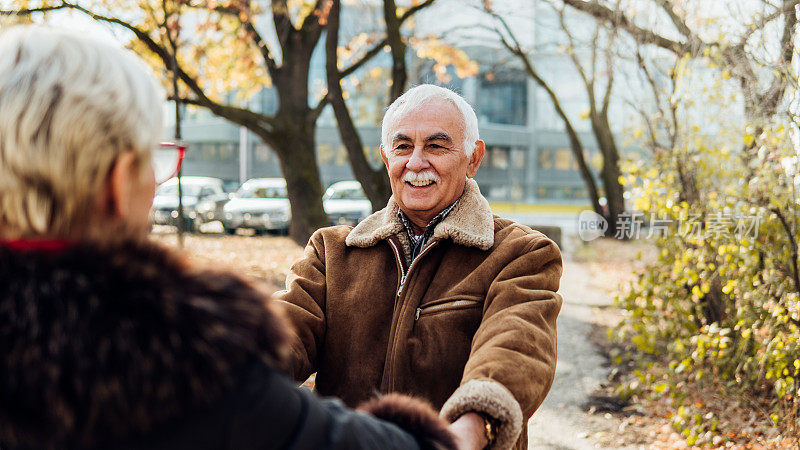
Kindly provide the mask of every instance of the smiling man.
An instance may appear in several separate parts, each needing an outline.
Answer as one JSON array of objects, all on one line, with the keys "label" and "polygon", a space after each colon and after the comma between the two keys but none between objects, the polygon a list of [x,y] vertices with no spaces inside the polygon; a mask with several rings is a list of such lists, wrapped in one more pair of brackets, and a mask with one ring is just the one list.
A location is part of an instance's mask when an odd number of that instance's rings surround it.
[{"label": "smiling man", "polygon": [[527,448],[525,425],[550,390],[556,365],[556,320],[562,301],[557,293],[561,271],[561,257],[557,246],[538,231],[493,215],[473,178],[485,153],[474,111],[464,99],[448,89],[423,84],[409,90],[389,107],[383,120],[381,155],[387,168],[393,195],[386,207],[354,227],[340,226],[321,229],[311,237],[303,258],[292,267],[282,299],[297,332],[292,373],[300,381],[317,371],[316,386],[320,394],[338,396],[352,406],[381,393],[400,392],[428,399],[450,421],[463,449]]}]

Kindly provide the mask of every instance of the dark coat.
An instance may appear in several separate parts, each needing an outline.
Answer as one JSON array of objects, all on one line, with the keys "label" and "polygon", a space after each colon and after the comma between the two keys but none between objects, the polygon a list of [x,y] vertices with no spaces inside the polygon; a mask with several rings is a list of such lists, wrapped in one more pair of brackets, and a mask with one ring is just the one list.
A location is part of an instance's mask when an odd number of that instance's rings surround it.
[{"label": "dark coat", "polygon": [[41,448],[198,449],[453,448],[452,437],[429,406],[407,398],[387,397],[365,409],[389,422],[345,408],[338,400],[321,400],[308,391],[297,387],[279,369],[286,357],[286,332],[282,321],[260,289],[232,273],[195,269],[168,251],[152,244],[132,243],[109,246],[77,244],[61,250],[16,250],[0,242],[0,449]]}]

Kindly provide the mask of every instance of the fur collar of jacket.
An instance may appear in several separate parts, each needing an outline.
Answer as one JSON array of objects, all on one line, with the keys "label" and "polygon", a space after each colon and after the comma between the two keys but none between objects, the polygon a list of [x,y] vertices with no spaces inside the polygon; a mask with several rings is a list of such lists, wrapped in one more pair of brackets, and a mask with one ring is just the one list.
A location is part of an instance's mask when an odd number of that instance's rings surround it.
[{"label": "fur collar of jacket", "polygon": [[[489,250],[494,244],[494,218],[488,202],[481,194],[477,183],[472,179],[468,179],[463,193],[457,205],[443,221],[437,225],[430,240],[450,238],[456,244],[485,250]],[[389,200],[385,208],[372,214],[356,226],[348,235],[345,241],[347,246],[364,247],[370,247],[394,235],[401,235],[404,228],[397,214],[399,207],[393,195]]]},{"label": "fur collar of jacket", "polygon": [[92,447],[108,439],[146,432],[158,424],[220,398],[232,386],[244,365],[258,358],[273,366],[281,366],[286,357],[287,338],[282,320],[265,301],[269,296],[247,281],[230,273],[193,268],[172,252],[151,243],[128,242],[112,245],[76,244],[59,251],[13,249],[0,244],[0,440],[11,446],[45,448],[70,443],[69,447]]}]

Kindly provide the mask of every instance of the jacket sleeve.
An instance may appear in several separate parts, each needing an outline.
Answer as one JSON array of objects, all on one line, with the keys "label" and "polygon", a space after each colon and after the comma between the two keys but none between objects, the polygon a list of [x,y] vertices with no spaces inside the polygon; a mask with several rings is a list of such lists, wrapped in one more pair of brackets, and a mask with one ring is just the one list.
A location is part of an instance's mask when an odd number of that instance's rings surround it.
[{"label": "jacket sleeve", "polygon": [[399,396],[389,397],[366,406],[365,411],[355,411],[348,408],[339,400],[321,399],[307,389],[297,387],[288,377],[258,361],[253,364],[241,381],[233,400],[225,448],[242,449],[332,449],[443,450],[455,448],[453,437],[447,429],[447,425],[428,404],[410,398]]},{"label": "jacket sleeve", "polygon": [[305,248],[303,257],[292,266],[286,281],[286,290],[277,292],[275,296],[278,304],[282,306],[294,331],[292,338],[289,372],[296,381],[303,381],[316,371],[317,354],[326,330],[325,305],[326,297],[326,280],[323,238],[318,230],[312,236]]},{"label": "jacket sleeve", "polygon": [[460,386],[442,407],[442,416],[451,421],[470,411],[479,412],[494,418],[499,425],[493,448],[502,449],[512,447],[528,420],[545,398],[553,382],[556,364],[556,318],[560,310],[562,299],[557,292],[562,271],[561,255],[555,243],[535,231],[514,239],[526,240],[512,244],[524,249],[502,269],[490,285],[484,305],[484,315],[472,342],[469,358],[465,367]]}]

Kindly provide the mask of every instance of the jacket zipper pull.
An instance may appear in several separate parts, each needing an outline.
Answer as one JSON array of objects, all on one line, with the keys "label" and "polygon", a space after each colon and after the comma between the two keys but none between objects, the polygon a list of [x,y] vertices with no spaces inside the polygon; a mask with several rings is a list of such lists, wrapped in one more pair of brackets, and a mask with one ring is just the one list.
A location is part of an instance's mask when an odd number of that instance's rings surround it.
[{"label": "jacket zipper pull", "polygon": [[418,308],[420,307],[416,308],[415,317],[415,321],[418,321],[422,310],[422,308]]},{"label": "jacket zipper pull", "polygon": [[406,275],[405,274],[401,276],[400,284],[398,288],[397,295],[399,297],[403,288],[406,279]]}]

